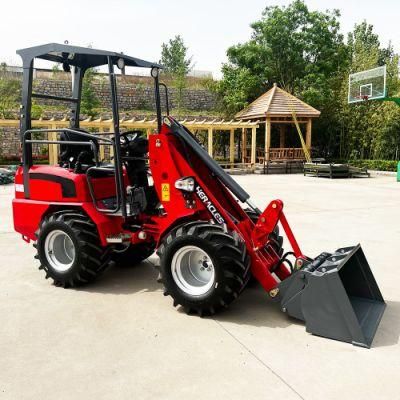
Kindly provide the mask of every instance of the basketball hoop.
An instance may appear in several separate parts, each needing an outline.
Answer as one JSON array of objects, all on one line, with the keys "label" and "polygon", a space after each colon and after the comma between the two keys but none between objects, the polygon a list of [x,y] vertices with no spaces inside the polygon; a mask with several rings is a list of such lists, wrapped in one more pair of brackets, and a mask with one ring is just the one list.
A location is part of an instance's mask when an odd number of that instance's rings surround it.
[{"label": "basketball hoop", "polygon": [[368,101],[371,96],[367,95],[357,95],[359,96],[354,96],[354,98],[359,100],[360,101]]},{"label": "basketball hoop", "polygon": [[370,100],[383,99],[386,97],[386,66],[382,66],[368,70],[349,74],[348,93],[348,103],[356,103]]}]

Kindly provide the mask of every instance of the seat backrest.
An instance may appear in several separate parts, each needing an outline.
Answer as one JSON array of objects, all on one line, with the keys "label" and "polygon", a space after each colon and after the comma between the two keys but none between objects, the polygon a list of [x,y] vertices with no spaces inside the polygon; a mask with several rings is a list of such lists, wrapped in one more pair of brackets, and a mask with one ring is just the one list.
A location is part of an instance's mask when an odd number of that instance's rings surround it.
[{"label": "seat backrest", "polygon": [[[60,145],[60,166],[65,167],[71,168],[75,168],[77,164],[90,166],[95,165],[95,156],[92,148],[86,145],[72,145],[67,143],[68,141],[81,142],[85,142],[92,141],[96,148],[96,153],[99,147],[97,139],[90,139],[75,133],[67,132],[63,132],[60,136],[60,140],[67,142]],[[89,133],[83,130],[81,131],[85,133]]]}]

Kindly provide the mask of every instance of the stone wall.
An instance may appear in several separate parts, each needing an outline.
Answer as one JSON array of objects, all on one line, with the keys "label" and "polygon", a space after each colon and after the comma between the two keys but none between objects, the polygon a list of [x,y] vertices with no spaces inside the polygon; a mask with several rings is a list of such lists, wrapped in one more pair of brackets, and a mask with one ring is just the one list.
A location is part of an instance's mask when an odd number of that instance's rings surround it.
[{"label": "stone wall", "polygon": [[20,144],[19,129],[14,127],[0,127],[0,160],[4,157],[10,156],[14,156],[20,153]]},{"label": "stone wall", "polygon": [[[121,111],[129,111],[134,109],[151,110],[155,108],[154,93],[154,87],[138,84],[129,84],[119,83],[117,90],[118,90],[119,107]],[[199,111],[211,111],[216,109],[216,96],[211,92],[205,89],[188,89],[183,89],[181,108]],[[35,92],[61,96],[71,96],[71,82],[64,80],[51,80],[35,79]],[[93,90],[100,102],[100,108],[111,108],[110,94],[108,82],[105,79],[104,83],[93,83]],[[169,88],[169,98],[171,108],[178,107],[179,93],[177,89],[173,88]],[[37,99],[37,104],[60,105],[58,101]],[[163,98],[163,89],[160,96]]]},{"label": "stone wall", "polygon": [[[136,116],[141,118],[140,111],[134,110],[155,110],[154,97],[154,88],[143,84],[126,83],[118,82],[119,105],[122,116],[129,117]],[[196,111],[195,115],[201,115],[201,111],[208,112],[215,110],[216,106],[216,98],[214,94],[207,90],[203,89],[183,89],[181,108]],[[14,156],[20,153],[20,148],[19,129],[11,127],[0,127],[0,159],[10,156]],[[42,79],[35,79],[34,84],[34,90],[39,93],[68,97],[71,96],[71,82],[66,80]],[[93,83],[93,89],[97,97],[100,101],[100,107],[107,109],[111,109],[110,95],[108,83],[105,79],[103,83]],[[45,110],[42,116],[45,120],[53,117],[56,119],[62,119],[66,113],[62,111],[49,110]],[[176,88],[170,88],[169,93],[170,107],[173,108],[177,107],[178,95]],[[35,99],[36,103],[42,105],[63,105],[67,107],[67,103],[61,103],[57,101],[40,99]],[[111,118],[111,113],[107,111],[101,114],[103,118]],[[43,150],[34,148],[34,152],[39,155]],[[16,110],[14,119],[18,119],[18,114]],[[161,96],[164,103],[164,95],[162,91]]]}]

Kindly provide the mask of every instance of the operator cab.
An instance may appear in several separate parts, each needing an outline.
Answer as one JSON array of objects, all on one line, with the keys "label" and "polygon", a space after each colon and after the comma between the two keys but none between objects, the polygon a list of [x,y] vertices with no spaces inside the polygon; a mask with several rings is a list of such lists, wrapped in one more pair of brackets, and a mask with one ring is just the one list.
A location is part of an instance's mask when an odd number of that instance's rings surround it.
[{"label": "operator cab", "polygon": [[[16,51],[22,57],[24,72],[21,111],[21,137],[23,153],[24,197],[30,199],[30,186],[29,171],[33,164],[32,143],[59,144],[59,166],[76,174],[86,176],[89,191],[96,209],[107,214],[125,217],[134,217],[145,211],[149,213],[156,211],[159,201],[149,178],[148,159],[148,140],[140,130],[121,132],[119,124],[119,112],[117,90],[117,82],[114,70],[115,66],[122,70],[126,67],[138,67],[151,69],[151,75],[154,79],[157,110],[158,131],[161,126],[161,116],[158,75],[161,65],[114,52],[53,43]],[[109,81],[114,131],[111,138],[101,134],[86,131],[80,127],[80,109],[82,94],[82,85],[86,70],[107,65]],[[33,70],[35,58],[62,64],[64,72],[71,72],[72,84],[71,97],[64,97],[53,94],[36,93],[32,92]],[[32,129],[31,116],[32,98],[47,99],[70,103],[69,127],[60,129]],[[94,187],[101,178],[107,179],[114,178],[114,195],[105,197]],[[109,163],[99,159],[101,146],[108,146],[110,155]],[[51,132],[56,134],[57,140],[33,139],[33,135],[46,134]]]}]

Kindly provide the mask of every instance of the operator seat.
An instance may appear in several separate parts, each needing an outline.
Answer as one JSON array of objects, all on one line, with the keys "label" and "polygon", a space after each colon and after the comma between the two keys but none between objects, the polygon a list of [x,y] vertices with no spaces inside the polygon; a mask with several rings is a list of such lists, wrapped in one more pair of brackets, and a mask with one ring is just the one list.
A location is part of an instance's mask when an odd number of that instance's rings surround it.
[{"label": "operator seat", "polygon": [[[97,153],[99,150],[98,140],[93,138],[88,138],[75,133],[67,132],[62,132],[60,136],[60,141],[65,141],[66,143],[60,145],[60,166],[66,168],[73,168],[75,173],[85,173],[88,168],[95,165],[95,155],[93,149],[87,145],[76,145],[68,144],[67,141],[82,142],[93,141]],[[74,129],[86,133],[90,132],[80,129]]]}]

